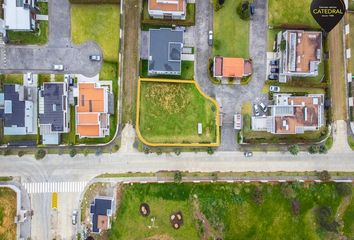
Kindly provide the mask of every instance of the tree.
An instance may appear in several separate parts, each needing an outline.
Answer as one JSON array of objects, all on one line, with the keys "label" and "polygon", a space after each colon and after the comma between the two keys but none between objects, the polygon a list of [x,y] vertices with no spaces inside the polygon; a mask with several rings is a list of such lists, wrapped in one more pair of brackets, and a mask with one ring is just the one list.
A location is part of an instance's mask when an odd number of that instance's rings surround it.
[{"label": "tree", "polygon": [[237,8],[237,13],[243,21],[244,20],[249,20],[251,13],[250,15],[250,10],[249,1],[244,1],[240,2],[240,3]]},{"label": "tree", "polygon": [[328,151],[326,146],[325,145],[321,145],[319,149],[319,153],[323,154],[327,154]]},{"label": "tree", "polygon": [[299,146],[295,144],[292,144],[294,145],[290,145],[288,148],[288,151],[293,155],[297,155],[298,154],[300,150],[299,151]]},{"label": "tree", "polygon": [[150,148],[146,147],[145,146],[143,150],[145,154],[149,154],[150,152]]},{"label": "tree", "polygon": [[315,154],[319,152],[319,150],[318,146],[314,145],[311,145],[308,150],[309,153],[311,154]]},{"label": "tree", "polygon": [[178,149],[174,149],[176,150],[174,151],[177,156],[179,156],[181,153],[182,152]]},{"label": "tree", "polygon": [[331,176],[328,171],[325,170],[321,172],[317,172],[317,175],[320,180],[324,182],[326,182],[330,181],[331,177]]},{"label": "tree", "polygon": [[19,157],[21,157],[25,154],[24,151],[19,151],[18,154]]},{"label": "tree", "polygon": [[343,196],[341,197],[350,196],[352,193],[352,188],[351,184],[343,183],[338,183],[335,185],[337,193],[341,196]]},{"label": "tree", "polygon": [[259,205],[263,203],[264,199],[262,190],[258,187],[257,187],[253,190],[252,194],[252,198],[255,203]]},{"label": "tree", "polygon": [[35,158],[38,160],[43,159],[45,157],[46,153],[46,151],[42,149],[39,149],[35,154]]},{"label": "tree", "polygon": [[76,149],[74,148],[72,149],[71,149],[69,153],[70,157],[74,157],[77,153]]},{"label": "tree", "polygon": [[207,152],[208,154],[212,155],[214,153],[214,149],[210,147],[208,147]]},{"label": "tree", "polygon": [[176,171],[178,172],[175,172],[174,177],[174,182],[177,183],[181,183],[182,181],[182,173],[180,171]]}]

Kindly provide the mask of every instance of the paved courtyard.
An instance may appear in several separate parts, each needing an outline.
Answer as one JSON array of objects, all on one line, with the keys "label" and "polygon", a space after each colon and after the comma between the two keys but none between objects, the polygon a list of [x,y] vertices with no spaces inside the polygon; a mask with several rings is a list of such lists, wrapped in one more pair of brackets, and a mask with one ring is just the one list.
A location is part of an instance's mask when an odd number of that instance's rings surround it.
[{"label": "paved courtyard", "polygon": [[73,73],[82,74],[88,77],[95,76],[100,70],[101,66],[101,62],[94,62],[89,60],[89,56],[95,54],[103,55],[100,48],[95,42],[87,42],[81,45],[75,45],[71,43],[70,14],[70,5],[68,0],[64,0],[60,1],[49,1],[49,30],[48,43],[43,46],[25,46],[3,45],[0,47],[4,49],[0,53],[0,68],[3,73],[23,73],[27,72],[42,73],[56,73],[52,69],[54,64],[60,64],[64,65],[64,71],[60,71],[60,73]]}]

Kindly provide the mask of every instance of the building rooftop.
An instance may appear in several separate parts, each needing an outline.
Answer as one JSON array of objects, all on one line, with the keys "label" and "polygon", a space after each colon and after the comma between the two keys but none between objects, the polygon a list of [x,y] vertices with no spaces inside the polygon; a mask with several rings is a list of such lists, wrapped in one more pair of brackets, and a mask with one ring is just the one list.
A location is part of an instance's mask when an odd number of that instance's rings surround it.
[{"label": "building rooftop", "polygon": [[66,111],[66,106],[65,101],[67,100],[67,96],[64,95],[64,83],[44,83],[43,88],[40,94],[40,97],[43,97],[43,108],[39,115],[40,120],[40,124],[51,124],[51,132],[62,132],[64,129],[64,111]]},{"label": "building rooftop", "polygon": [[246,60],[242,58],[220,57],[215,57],[214,60],[214,76],[219,77],[229,77],[242,78],[242,77],[250,75],[252,72],[252,65],[250,60]]},{"label": "building rooftop", "polygon": [[92,232],[98,233],[102,230],[107,230],[109,227],[109,217],[112,216],[112,209],[113,199],[108,197],[97,197],[91,205],[90,207],[90,211],[92,219]]},{"label": "building rooftop", "polygon": [[161,29],[149,29],[149,71],[161,72],[165,72],[165,74],[174,74],[170,72],[181,72],[181,54],[183,46],[183,31],[179,30],[174,30],[166,28]]},{"label": "building rooftop", "polygon": [[286,65],[287,67],[286,72],[308,73],[317,72],[317,65],[321,60],[322,48],[321,50],[322,42],[322,32],[305,31],[291,30],[287,30],[287,61]]},{"label": "building rooftop", "polygon": [[4,3],[4,17],[5,25],[8,29],[15,30],[29,30],[31,29],[31,25],[30,6],[32,4],[31,0],[29,1],[31,4],[25,4],[24,1],[12,0],[5,0]]},{"label": "building rooftop", "polygon": [[184,10],[184,8],[185,0],[149,0],[149,10],[160,10],[166,12],[183,12]]}]

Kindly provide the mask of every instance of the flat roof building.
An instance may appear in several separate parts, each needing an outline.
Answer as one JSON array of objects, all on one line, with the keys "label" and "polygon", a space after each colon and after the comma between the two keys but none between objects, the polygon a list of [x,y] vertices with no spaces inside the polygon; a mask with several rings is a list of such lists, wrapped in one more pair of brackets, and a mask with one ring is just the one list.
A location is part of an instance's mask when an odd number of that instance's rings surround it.
[{"label": "flat roof building", "polygon": [[275,134],[301,134],[307,131],[315,131],[325,125],[324,112],[324,94],[313,94],[305,96],[293,96],[290,94],[274,94],[274,105],[269,106],[270,108],[270,116],[262,117],[252,117],[252,130],[257,131],[266,131]]},{"label": "flat roof building", "polygon": [[59,144],[60,133],[65,133],[69,132],[69,126],[70,112],[68,108],[68,84],[65,82],[57,83],[44,83],[41,90],[39,92],[39,115],[40,131],[43,140],[43,144]]},{"label": "flat roof building", "polygon": [[2,26],[1,27],[6,30],[23,31],[30,31],[35,29],[36,22],[35,21],[36,17],[35,0],[4,0],[2,7],[3,7],[4,19],[0,22]]},{"label": "flat roof building", "polygon": [[183,30],[174,30],[167,28],[162,28],[160,29],[150,29],[149,33],[148,74],[151,75],[181,75],[181,57],[183,45]]},{"label": "flat roof building", "polygon": [[150,16],[154,18],[161,19],[185,19],[186,15],[186,0],[149,0],[148,7],[148,11]]},{"label": "flat roof building", "polygon": [[4,84],[4,109],[3,113],[4,125],[4,135],[19,135],[36,134],[37,123],[34,105],[34,97],[36,89],[16,84]]}]

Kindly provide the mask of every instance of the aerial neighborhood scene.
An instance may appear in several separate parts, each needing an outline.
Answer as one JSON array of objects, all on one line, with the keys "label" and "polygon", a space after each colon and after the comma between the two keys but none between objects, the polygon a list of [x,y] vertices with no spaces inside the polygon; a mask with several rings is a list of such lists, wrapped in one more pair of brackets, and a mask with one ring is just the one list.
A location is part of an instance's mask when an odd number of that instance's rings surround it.
[{"label": "aerial neighborhood scene", "polygon": [[353,82],[354,60],[350,51],[354,45],[354,0],[61,0],[0,0],[0,240],[159,240],[310,239],[354,239],[354,87]]}]

